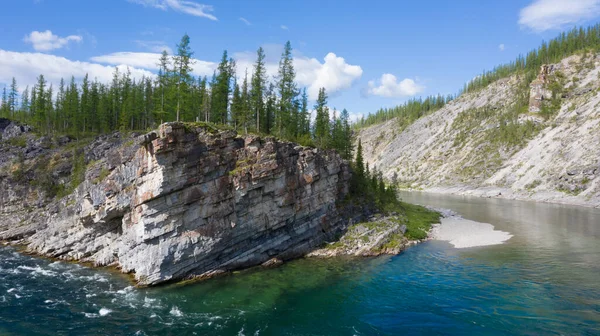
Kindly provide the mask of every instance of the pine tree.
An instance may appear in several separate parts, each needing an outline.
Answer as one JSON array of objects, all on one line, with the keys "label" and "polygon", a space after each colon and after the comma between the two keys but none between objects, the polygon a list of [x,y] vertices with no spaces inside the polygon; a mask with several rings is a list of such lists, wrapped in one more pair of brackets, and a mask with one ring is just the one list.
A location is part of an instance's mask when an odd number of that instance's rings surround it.
[{"label": "pine tree", "polygon": [[308,109],[308,97],[307,92],[305,87],[302,92],[300,107],[300,112],[299,131],[300,135],[310,135],[310,113]]},{"label": "pine tree", "polygon": [[23,92],[21,98],[21,107],[20,109],[22,116],[21,118],[26,118],[30,111],[29,91],[29,86],[27,86]]},{"label": "pine tree", "polygon": [[296,133],[292,122],[295,108],[294,102],[298,94],[295,81],[295,71],[293,65],[291,42],[287,41],[285,45],[279,65],[277,80],[277,87],[279,96],[278,109],[276,110],[275,121],[278,136],[283,137],[287,137]]},{"label": "pine tree", "polygon": [[[362,146],[360,138],[359,140],[357,148],[356,158],[353,167],[353,174],[351,182],[351,187],[354,192],[359,192],[364,191],[363,189],[365,185],[365,181],[367,177],[367,173],[365,171],[365,166],[362,151]],[[366,168],[368,171],[368,163]]]},{"label": "pine tree", "polygon": [[267,98],[266,99],[265,109],[264,114],[263,120],[261,128],[262,132],[266,134],[271,134],[273,130],[275,117],[274,118],[277,108],[277,100],[274,83],[270,83],[269,87],[266,93]]},{"label": "pine tree", "polygon": [[83,79],[82,87],[81,102],[81,128],[84,133],[87,131],[88,124],[91,116],[90,111],[90,84],[87,72]]},{"label": "pine tree", "polygon": [[10,112],[9,117],[13,118],[17,110],[17,106],[18,88],[17,83],[15,78],[13,77],[12,79],[10,92],[8,98],[8,103]]},{"label": "pine tree", "polygon": [[264,96],[266,88],[266,79],[265,56],[263,48],[261,46],[257,51],[257,60],[254,66],[254,71],[251,80],[251,88],[249,96],[250,106],[251,112],[252,110],[254,120],[256,121],[255,126],[256,131],[260,133],[261,131],[261,118],[263,118],[264,110]]},{"label": "pine tree", "polygon": [[167,95],[169,91],[170,75],[169,71],[170,67],[170,62],[168,52],[165,50],[163,50],[158,65],[159,67],[157,79],[158,93],[158,101],[157,108],[155,111],[155,119],[160,121],[162,123],[167,115],[166,109],[167,103]]},{"label": "pine tree", "polygon": [[180,121],[182,112],[184,114],[190,113],[190,88],[193,82],[193,79],[191,75],[192,70],[192,66],[194,62],[192,58],[193,54],[190,47],[190,38],[186,33],[181,39],[180,43],[177,46],[177,53],[174,57],[173,61],[174,69],[174,80],[176,88],[176,121]]},{"label": "pine tree", "polygon": [[343,146],[340,149],[340,153],[343,158],[347,160],[350,160],[352,156],[353,146],[352,130],[349,118],[349,114],[347,110],[343,109],[340,115],[340,119],[342,130],[341,137],[342,135],[342,142]]},{"label": "pine tree", "polygon": [[36,87],[35,112],[33,119],[37,128],[43,133],[47,130],[46,123],[46,93],[46,81],[43,75],[39,75]]},{"label": "pine tree", "polygon": [[234,83],[234,89],[231,106],[231,117],[234,128],[235,129],[237,130],[239,123],[240,125],[241,119],[241,109],[242,105],[241,96],[241,91],[240,86],[236,83]]},{"label": "pine tree", "polygon": [[242,84],[241,93],[240,119],[240,127],[242,127],[245,133],[248,133],[248,126],[250,114],[250,101],[248,81],[248,72],[246,69],[244,80]]},{"label": "pine tree", "polygon": [[0,116],[6,117],[9,118],[10,110],[8,101],[8,97],[6,87],[3,88],[1,103],[0,108]]},{"label": "pine tree", "polygon": [[211,86],[212,92],[212,97],[211,106],[212,110],[211,117],[211,122],[223,124],[227,124],[227,116],[229,95],[230,91],[231,69],[230,63],[227,56],[227,52],[226,49],[223,53],[220,64],[218,66],[218,71],[216,76],[216,80],[213,86]]},{"label": "pine tree", "polygon": [[314,134],[315,140],[318,146],[326,148],[329,144],[330,138],[329,111],[327,106],[327,96],[324,88],[320,88],[316,104],[314,108],[316,112],[315,123],[315,129]]},{"label": "pine tree", "polygon": [[337,110],[334,107],[333,115],[333,119],[331,123],[331,147],[337,150],[343,158],[344,146],[345,148],[344,130],[343,125],[341,120],[338,116]]}]

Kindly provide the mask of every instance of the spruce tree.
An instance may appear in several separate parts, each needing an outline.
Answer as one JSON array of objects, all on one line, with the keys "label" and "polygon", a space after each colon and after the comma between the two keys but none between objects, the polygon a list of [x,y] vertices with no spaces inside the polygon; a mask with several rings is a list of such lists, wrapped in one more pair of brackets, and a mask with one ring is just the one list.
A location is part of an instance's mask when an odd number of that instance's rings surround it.
[{"label": "spruce tree", "polygon": [[167,96],[170,91],[170,62],[168,52],[165,50],[163,50],[158,65],[159,67],[157,79],[158,91],[157,89],[158,97],[158,102],[157,107],[155,110],[155,119],[160,121],[161,124],[167,116]]},{"label": "spruce tree", "polygon": [[212,112],[210,121],[215,123],[226,124],[227,120],[228,103],[230,90],[231,69],[226,50],[224,50],[221,60],[218,66],[217,73],[214,84],[211,88],[212,92],[212,97],[211,106]]},{"label": "spruce tree", "polygon": [[266,79],[265,56],[263,48],[261,46],[257,51],[257,60],[254,66],[254,69],[251,80],[251,88],[249,96],[250,106],[255,122],[255,130],[260,133],[261,131],[261,125],[264,112],[264,98],[266,87]]},{"label": "spruce tree", "polygon": [[11,84],[10,91],[10,92],[8,96],[8,103],[10,112],[9,115],[12,119],[13,118],[17,110],[17,106],[18,88],[17,83],[15,78],[13,76]]},{"label": "spruce tree", "polygon": [[0,116],[4,117],[9,118],[10,110],[8,100],[8,96],[7,92],[6,87],[4,87],[2,93],[1,103],[0,108]]},{"label": "spruce tree", "polygon": [[350,160],[352,156],[353,147],[352,142],[353,144],[352,131],[351,126],[349,118],[349,114],[347,110],[343,109],[340,115],[340,121],[342,130],[341,135],[343,139],[342,139],[341,143],[343,144],[341,150],[340,148],[340,153],[345,160]]},{"label": "spruce tree", "polygon": [[277,88],[279,96],[278,106],[275,117],[275,122],[278,136],[285,137],[295,134],[291,121],[293,120],[292,114],[294,113],[294,101],[298,94],[295,81],[295,71],[293,65],[293,61],[291,44],[288,40],[286,43],[279,63],[279,67],[277,79]]},{"label": "spruce tree", "polygon": [[189,107],[190,97],[190,90],[193,80],[191,74],[192,70],[192,66],[194,62],[192,58],[193,54],[190,47],[190,37],[185,33],[177,47],[177,52],[173,59],[174,71],[174,80],[176,88],[176,121],[181,121],[181,113],[187,113],[191,112]]},{"label": "spruce tree", "polygon": [[243,129],[245,133],[248,133],[248,126],[250,115],[250,101],[248,81],[248,71],[246,70],[241,90],[241,101],[239,117],[239,126]]},{"label": "spruce tree", "polygon": [[318,146],[323,147],[327,147],[329,144],[330,136],[329,111],[327,106],[327,96],[324,88],[321,88],[319,91],[318,97],[314,108],[316,112],[315,121],[315,129],[314,134],[315,140]]}]

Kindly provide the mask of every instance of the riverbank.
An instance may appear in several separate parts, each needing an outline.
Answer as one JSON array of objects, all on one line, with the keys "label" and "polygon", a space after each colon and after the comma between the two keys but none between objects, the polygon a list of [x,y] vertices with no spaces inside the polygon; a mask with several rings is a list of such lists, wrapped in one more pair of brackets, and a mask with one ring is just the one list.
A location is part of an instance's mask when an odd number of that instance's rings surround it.
[{"label": "riverbank", "polygon": [[511,200],[526,201],[545,203],[572,205],[593,208],[600,208],[600,195],[583,198],[578,195],[554,191],[535,192],[527,191],[516,191],[508,188],[492,187],[482,187],[476,188],[468,186],[452,186],[448,187],[436,187],[421,189],[403,189],[404,191],[413,192],[420,192],[449,195],[466,196],[471,196],[483,198],[495,198]]},{"label": "riverbank", "polygon": [[380,214],[373,216],[367,221],[350,225],[344,234],[335,241],[326,243],[323,248],[310,252],[306,257],[315,257],[326,258],[342,256],[363,256],[395,255],[400,253],[408,247],[419,243],[428,240],[433,225],[439,223],[443,215],[439,210],[398,201],[397,212],[393,212],[386,215]]}]

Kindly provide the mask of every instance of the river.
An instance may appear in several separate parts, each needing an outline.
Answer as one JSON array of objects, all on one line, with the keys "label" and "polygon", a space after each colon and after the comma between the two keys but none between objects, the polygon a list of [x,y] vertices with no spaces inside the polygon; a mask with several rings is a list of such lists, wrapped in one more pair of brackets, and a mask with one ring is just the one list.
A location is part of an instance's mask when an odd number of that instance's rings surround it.
[{"label": "river", "polygon": [[10,247],[0,247],[0,335],[396,335],[400,334],[479,335],[600,335],[600,209],[504,200],[473,198],[417,193],[402,193],[405,201],[455,210],[465,218],[494,225],[496,229],[511,233],[513,237],[501,245],[458,249],[446,242],[430,241],[410,248],[399,256],[362,259],[296,260],[274,269],[256,269],[188,285],[172,285],[146,289],[133,288],[127,278],[108,269],[91,269],[78,265],[25,256]]}]

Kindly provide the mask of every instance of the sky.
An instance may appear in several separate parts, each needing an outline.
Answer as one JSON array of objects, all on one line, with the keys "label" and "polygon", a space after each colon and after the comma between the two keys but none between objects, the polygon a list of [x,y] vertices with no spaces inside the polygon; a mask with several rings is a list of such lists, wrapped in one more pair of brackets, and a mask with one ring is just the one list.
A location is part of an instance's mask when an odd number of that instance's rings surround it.
[{"label": "sky", "polygon": [[7,85],[15,77],[21,89],[34,84],[37,76],[42,73],[50,83],[58,83],[61,77],[81,79],[86,74],[108,83],[116,66],[123,70],[129,67],[134,77],[151,76],[156,72],[156,64],[161,50],[173,51],[184,33],[189,34],[195,59],[194,72],[196,76],[211,76],[225,49],[237,62],[237,74],[242,77],[246,69],[251,73],[258,46],[266,50],[268,75],[276,75],[278,62],[286,40],[292,43],[298,84],[307,88],[310,99],[315,99],[320,87],[325,87],[329,95],[329,107],[346,108],[355,119],[384,107],[396,106],[411,98],[436,94],[454,94],[468,81],[483,71],[513,60],[563,31],[579,25],[595,24],[600,16],[600,0],[514,0],[492,1],[470,0],[371,1],[341,0],[89,0],[5,0],[0,11],[0,87]]}]

